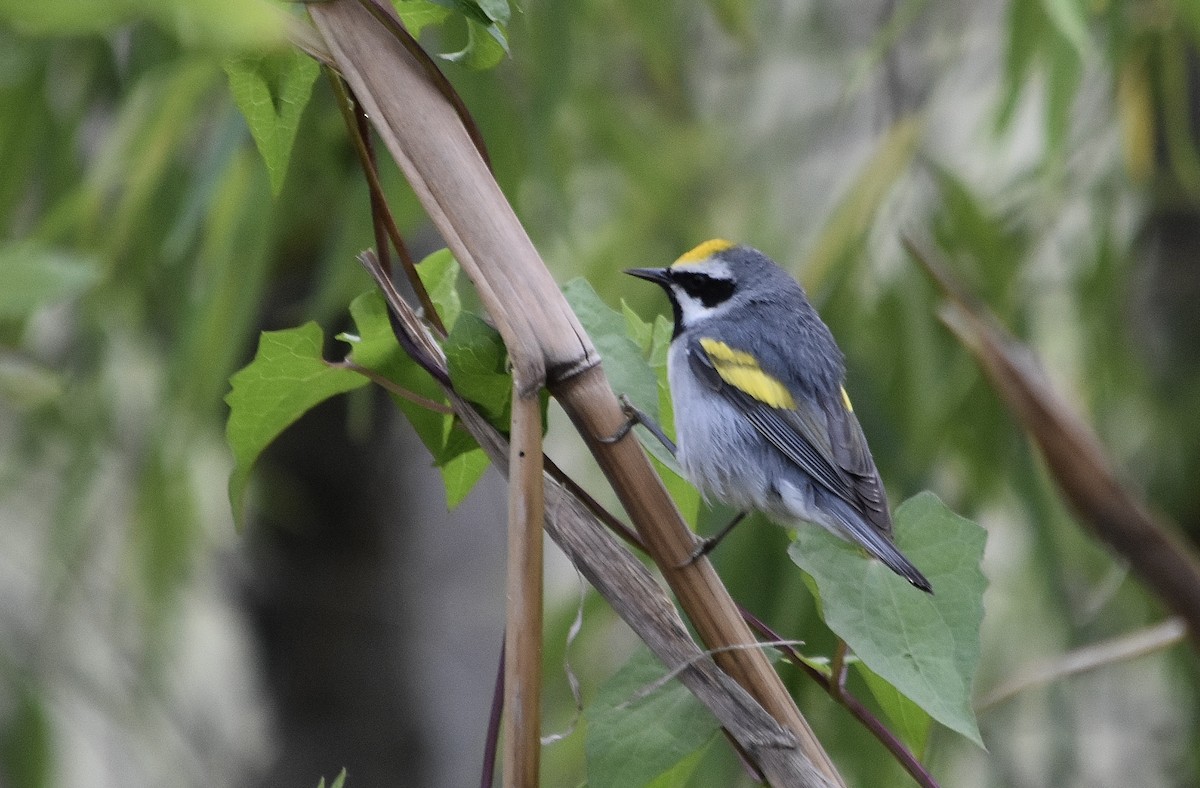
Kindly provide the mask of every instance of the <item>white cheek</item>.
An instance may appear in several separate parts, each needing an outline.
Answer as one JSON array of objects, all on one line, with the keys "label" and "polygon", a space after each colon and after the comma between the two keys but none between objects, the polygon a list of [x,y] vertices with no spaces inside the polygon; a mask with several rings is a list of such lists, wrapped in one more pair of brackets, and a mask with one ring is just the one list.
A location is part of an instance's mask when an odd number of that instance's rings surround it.
[{"label": "white cheek", "polygon": [[693,325],[697,320],[701,319],[711,313],[711,309],[704,306],[702,302],[694,298],[681,288],[675,288],[675,295],[680,307],[684,325]]}]

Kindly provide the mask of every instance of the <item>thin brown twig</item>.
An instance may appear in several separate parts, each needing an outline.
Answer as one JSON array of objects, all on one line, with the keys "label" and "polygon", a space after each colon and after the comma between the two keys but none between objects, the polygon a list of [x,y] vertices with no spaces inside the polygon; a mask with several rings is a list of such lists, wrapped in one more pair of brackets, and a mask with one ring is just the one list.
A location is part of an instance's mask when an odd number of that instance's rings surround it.
[{"label": "thin brown twig", "polygon": [[501,641],[494,685],[492,702],[489,714],[480,784],[481,788],[492,788],[494,781],[496,759],[503,708],[505,659],[505,636]]},{"label": "thin brown twig", "polygon": [[339,108],[368,184],[377,252],[381,266],[385,272],[390,273],[390,268],[387,239],[396,250],[405,274],[420,302],[427,319],[441,336],[446,336],[447,332],[431,298],[416,270],[415,263],[405,244],[388,206],[379,178],[365,114],[339,75],[331,69],[326,69]]},{"label": "thin brown twig", "polygon": [[[856,697],[844,687],[845,657],[845,643],[839,639],[839,648],[831,663],[831,675],[828,677],[807,663],[795,648],[785,645],[779,647],[785,658],[820,686],[836,701],[842,705],[886,748],[917,784],[925,788],[938,788],[938,783],[920,761],[897,736]],[[771,640],[781,640],[781,636],[749,610],[742,609],[743,616],[748,624],[762,636]],[[832,679],[840,673],[842,677],[840,682]]]},{"label": "thin brown twig", "polygon": [[330,366],[353,371],[366,377],[392,394],[408,401],[424,409],[448,415],[453,414],[453,409],[444,403],[434,401],[399,386],[389,379],[350,360],[345,360],[341,362],[325,362]]},{"label": "thin brown twig", "polygon": [[606,509],[592,496],[570,477],[546,455],[545,458],[546,472],[562,485],[584,504],[586,508],[611,530],[619,536],[627,543],[644,553],[646,549],[635,531]]}]

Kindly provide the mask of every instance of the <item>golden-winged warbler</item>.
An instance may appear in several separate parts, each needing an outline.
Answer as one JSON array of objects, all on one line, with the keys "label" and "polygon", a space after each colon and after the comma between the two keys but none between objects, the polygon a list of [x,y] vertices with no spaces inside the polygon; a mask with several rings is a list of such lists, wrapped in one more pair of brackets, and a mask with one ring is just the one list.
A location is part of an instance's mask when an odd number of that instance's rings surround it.
[{"label": "golden-winged warbler", "polygon": [[762,252],[717,238],[699,245],[663,269],[630,269],[626,273],[661,285],[670,299],[674,315],[674,331],[668,354],[668,376],[674,406],[678,461],[687,478],[707,496],[740,509],[754,509],[786,524],[812,522],[859,546],[918,588],[931,593],[929,581],[892,543],[892,521],[883,485],[844,386],[844,356],[796,281]]}]

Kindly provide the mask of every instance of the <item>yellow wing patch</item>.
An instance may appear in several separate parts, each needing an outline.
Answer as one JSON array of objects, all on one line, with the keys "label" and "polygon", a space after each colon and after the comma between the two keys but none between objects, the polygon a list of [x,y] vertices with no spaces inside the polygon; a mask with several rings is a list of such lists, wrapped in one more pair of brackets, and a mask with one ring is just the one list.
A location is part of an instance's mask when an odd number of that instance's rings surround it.
[{"label": "yellow wing patch", "polygon": [[787,388],[780,381],[763,371],[751,354],[733,348],[723,342],[712,338],[705,337],[698,340],[711,360],[714,367],[723,381],[759,401],[771,407],[785,409],[796,409],[796,403]]},{"label": "yellow wing patch", "polygon": [[852,413],[854,409],[848,394],[844,386],[840,388],[843,403],[847,411]]},{"label": "yellow wing patch", "polygon": [[719,252],[733,247],[735,244],[727,240],[717,238],[702,243],[678,258],[671,266],[699,262]]}]

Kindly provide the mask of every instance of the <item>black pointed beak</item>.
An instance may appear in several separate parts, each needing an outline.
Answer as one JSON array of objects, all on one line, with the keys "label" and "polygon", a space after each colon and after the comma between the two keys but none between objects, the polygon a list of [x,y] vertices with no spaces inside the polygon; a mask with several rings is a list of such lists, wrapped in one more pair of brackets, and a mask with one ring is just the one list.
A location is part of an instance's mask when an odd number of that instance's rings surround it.
[{"label": "black pointed beak", "polygon": [[664,287],[668,286],[671,280],[669,269],[663,268],[635,268],[633,269],[627,269],[625,273],[660,285]]}]

